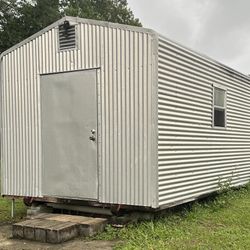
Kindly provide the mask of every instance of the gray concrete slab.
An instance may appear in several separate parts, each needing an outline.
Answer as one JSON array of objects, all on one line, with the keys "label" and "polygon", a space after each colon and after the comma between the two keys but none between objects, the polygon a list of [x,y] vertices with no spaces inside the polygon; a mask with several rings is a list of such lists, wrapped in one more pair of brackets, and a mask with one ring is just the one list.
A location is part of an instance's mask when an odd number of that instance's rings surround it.
[{"label": "gray concrete slab", "polygon": [[3,250],[21,250],[19,249],[28,250],[77,250],[81,249],[88,250],[110,250],[119,242],[115,241],[108,241],[90,240],[92,241],[85,240],[81,237],[77,237],[76,239],[65,242],[58,244],[44,243],[37,241],[30,241],[23,239],[16,239],[12,237],[12,225],[0,225],[0,249]]},{"label": "gray concrete slab", "polygon": [[44,214],[40,214],[33,219],[28,220],[14,224],[13,227],[13,236],[14,238],[30,240],[42,242],[55,243],[61,243],[69,240],[74,238],[78,236],[91,236],[99,232],[103,231],[107,223],[107,219],[101,218],[97,218],[85,216],[79,216],[71,215],[43,213]]}]

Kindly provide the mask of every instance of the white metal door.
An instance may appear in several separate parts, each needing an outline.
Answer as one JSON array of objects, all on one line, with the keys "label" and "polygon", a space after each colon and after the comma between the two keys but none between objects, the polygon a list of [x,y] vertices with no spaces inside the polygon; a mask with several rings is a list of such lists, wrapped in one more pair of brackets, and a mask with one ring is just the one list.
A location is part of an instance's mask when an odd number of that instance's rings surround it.
[{"label": "white metal door", "polygon": [[43,175],[42,188],[44,196],[50,196],[76,198],[91,199],[97,199],[98,182],[97,177],[97,112],[96,89],[96,70],[88,70],[86,71],[79,71],[55,74],[42,75],[41,80],[42,142],[42,154]]}]

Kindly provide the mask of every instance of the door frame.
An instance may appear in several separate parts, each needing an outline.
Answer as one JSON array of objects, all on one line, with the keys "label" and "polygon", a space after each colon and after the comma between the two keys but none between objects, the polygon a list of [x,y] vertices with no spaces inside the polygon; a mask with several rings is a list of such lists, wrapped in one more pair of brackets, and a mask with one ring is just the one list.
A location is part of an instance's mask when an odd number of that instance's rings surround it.
[{"label": "door frame", "polygon": [[[100,199],[101,185],[100,186],[101,180],[101,165],[100,167],[101,161],[101,94],[100,96],[101,90],[100,91],[101,85],[101,67],[94,67],[92,68],[81,69],[71,70],[59,71],[55,72],[43,73],[38,74],[40,94],[39,96],[40,100],[40,106],[39,111],[40,109],[40,114],[42,114],[41,89],[41,77],[47,75],[54,75],[64,73],[70,73],[82,71],[95,71],[96,75],[96,117],[97,124],[96,125],[97,129],[96,138],[97,150],[96,148],[97,154],[97,199],[81,198],[81,200],[88,201],[99,201]],[[41,165],[40,163],[41,169],[42,174],[43,172],[43,146],[42,133],[41,119],[40,122],[40,126],[41,132],[40,136],[41,140]],[[60,198],[66,198],[74,200],[79,200],[79,198],[69,197],[57,197]],[[44,196],[42,193],[42,198],[43,196],[45,198],[49,196]],[[43,188],[41,185],[41,191]],[[42,181],[41,184],[42,185]]]}]

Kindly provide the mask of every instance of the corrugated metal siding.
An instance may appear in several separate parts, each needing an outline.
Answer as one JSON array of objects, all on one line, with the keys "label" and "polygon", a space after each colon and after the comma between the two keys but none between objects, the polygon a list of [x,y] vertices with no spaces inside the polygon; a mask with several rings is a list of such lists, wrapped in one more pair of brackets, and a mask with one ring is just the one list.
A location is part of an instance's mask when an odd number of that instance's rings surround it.
[{"label": "corrugated metal siding", "polygon": [[102,122],[101,126],[102,130],[101,164],[100,201],[113,203],[150,206],[152,205],[151,188],[152,177],[151,146],[152,114],[151,110],[152,80],[152,37],[148,34],[115,29],[105,28],[101,33],[104,49],[101,86]]},{"label": "corrugated metal siding", "polygon": [[2,143],[2,170],[3,176],[2,193],[8,195],[35,196],[42,196],[41,177],[42,162],[41,155],[40,81],[39,74],[94,68],[100,67],[99,104],[99,131],[100,135],[99,160],[100,169],[99,178],[99,197],[101,202],[110,203],[152,206],[152,192],[150,188],[152,183],[151,156],[152,108],[151,98],[152,92],[152,69],[153,39],[151,34],[137,30],[125,29],[111,25],[106,27],[98,24],[80,23],[77,27],[77,33],[79,49],[59,52],[57,35],[58,29],[54,28],[42,34],[18,48],[6,54],[3,58],[2,112],[3,116],[2,129],[3,134]]},{"label": "corrugated metal siding", "polygon": [[[158,104],[158,125],[159,141],[158,145],[159,189],[159,205],[171,205],[194,199],[201,195],[214,191],[218,188],[219,184],[232,179],[232,185],[245,184],[250,178],[250,79],[234,72],[210,60],[160,37],[159,41]],[[224,85],[227,89],[227,129],[212,128],[212,117],[213,83]]]}]

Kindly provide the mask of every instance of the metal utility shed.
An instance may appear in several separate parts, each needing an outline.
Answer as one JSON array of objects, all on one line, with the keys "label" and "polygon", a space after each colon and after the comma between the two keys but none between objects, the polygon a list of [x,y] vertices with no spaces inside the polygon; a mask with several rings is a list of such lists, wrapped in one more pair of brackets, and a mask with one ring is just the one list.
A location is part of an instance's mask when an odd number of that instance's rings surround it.
[{"label": "metal utility shed", "polygon": [[186,202],[215,191],[227,182],[235,186],[247,183],[250,177],[250,78],[215,61],[179,45],[148,29],[104,22],[70,17],[65,17],[5,52],[1,56],[1,128],[2,196],[27,196],[46,200],[50,197],[88,201],[107,206],[114,204],[143,207],[162,208]]}]

